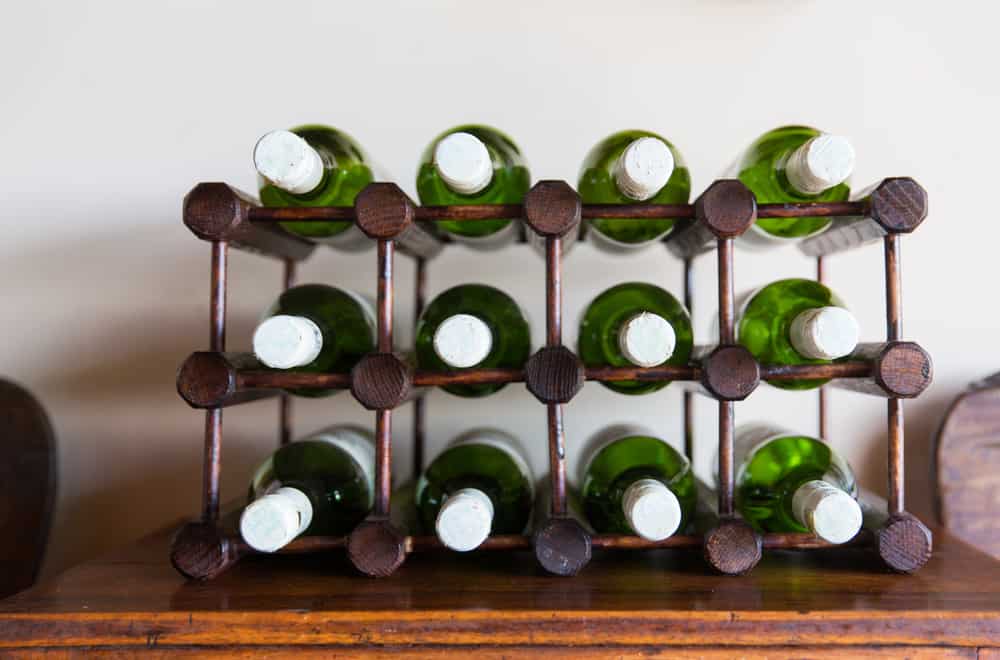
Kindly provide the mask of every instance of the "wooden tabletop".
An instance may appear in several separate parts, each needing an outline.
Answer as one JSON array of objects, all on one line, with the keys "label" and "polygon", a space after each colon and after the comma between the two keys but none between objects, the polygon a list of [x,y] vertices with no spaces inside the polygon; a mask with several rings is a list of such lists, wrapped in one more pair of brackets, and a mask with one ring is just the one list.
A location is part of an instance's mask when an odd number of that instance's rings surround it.
[{"label": "wooden tabletop", "polygon": [[28,591],[0,601],[0,655],[27,653],[32,648],[78,649],[89,655],[119,653],[122,646],[205,655],[240,655],[250,646],[275,649],[335,647],[343,654],[375,650],[395,657],[406,651],[430,658],[455,646],[525,657],[547,654],[596,658],[614,651],[648,654],[687,652],[714,658],[712,648],[740,646],[744,656],[766,651],[856,657],[861,652],[892,655],[904,644],[909,656],[972,657],[983,647],[1000,647],[1000,563],[937,530],[934,557],[917,576],[886,573],[867,549],[850,549],[797,552],[770,551],[749,576],[727,577],[710,573],[696,550],[601,551],[579,577],[561,578],[541,574],[531,553],[425,553],[411,556],[395,576],[379,580],[357,575],[341,552],[328,555],[252,557],[210,583],[186,583],[167,563],[168,533],[156,534],[117,554],[81,565]]}]

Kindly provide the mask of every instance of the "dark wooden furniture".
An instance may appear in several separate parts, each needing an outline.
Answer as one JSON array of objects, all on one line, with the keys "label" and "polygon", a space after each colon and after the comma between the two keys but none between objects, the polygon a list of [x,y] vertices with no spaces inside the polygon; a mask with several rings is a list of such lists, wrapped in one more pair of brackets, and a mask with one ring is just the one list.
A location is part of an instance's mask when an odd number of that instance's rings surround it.
[{"label": "dark wooden furniture", "polygon": [[55,438],[48,418],[40,403],[25,389],[9,381],[0,380],[0,537],[9,541],[0,545],[0,598],[24,589],[35,581],[41,565],[51,522],[51,514],[57,486]]},{"label": "dark wooden furniture", "polygon": [[737,578],[718,574],[703,563],[697,550],[595,551],[595,559],[574,578],[555,578],[539,568],[530,551],[468,553],[423,553],[409,558],[392,577],[375,580],[358,574],[341,551],[294,556],[249,557],[211,582],[186,581],[165,562],[169,533],[156,534],[116,554],[86,563],[0,603],[0,656],[18,658],[47,651],[59,657],[119,657],[140,651],[196,657],[247,657],[255,650],[274,654],[310,649],[316,657],[436,657],[456,651],[475,658],[735,657],[859,657],[960,658],[997,657],[1000,645],[1000,564],[942,531],[936,534],[936,551],[918,575],[904,576],[873,568],[864,549],[839,548],[802,552],[776,550],[766,554],[751,574]]},{"label": "dark wooden furniture", "polygon": [[936,439],[934,462],[937,485],[937,507],[939,516],[943,523],[953,534],[996,557],[1000,557],[1000,516],[996,515],[997,494],[1000,490],[1000,373],[974,383],[953,402],[945,415]]},{"label": "dark wooden furniture", "polygon": [[[527,194],[524,205],[418,207],[393,183],[373,183],[359,194],[353,208],[261,208],[248,196],[220,183],[199,183],[184,200],[184,222],[195,235],[212,243],[209,352],[194,353],[179,371],[178,392],[194,408],[206,409],[203,504],[201,519],[185,526],[171,549],[171,560],[180,573],[195,579],[214,579],[251,551],[237,536],[218,527],[223,407],[267,396],[282,396],[279,438],[286,443],[291,437],[290,402],[279,388],[346,387],[365,408],[375,411],[376,457],[376,499],[371,516],[346,538],[302,538],[290,544],[288,552],[315,552],[345,547],[354,567],[371,576],[386,576],[398,569],[409,553],[440,548],[432,537],[407,537],[389,522],[393,409],[410,399],[416,386],[476,382],[522,382],[547,409],[551,511],[532,537],[489,538],[484,549],[533,547],[539,564],[552,573],[571,576],[587,565],[595,548],[702,547],[706,561],[721,573],[745,574],[760,560],[763,548],[817,549],[825,544],[808,534],[758,534],[733,514],[734,470],[733,459],[734,403],[750,395],[762,379],[835,378],[835,384],[888,399],[888,501],[885,511],[868,518],[869,529],[855,541],[873,544],[884,564],[902,572],[916,572],[931,556],[931,532],[904,508],[902,399],[919,395],[931,382],[931,359],[917,343],[902,341],[900,236],[916,229],[927,215],[926,192],[911,178],[884,179],[854,202],[758,205],[752,193],[738,180],[717,180],[691,205],[582,205],[576,192],[563,181],[540,181]],[[588,380],[609,381],[633,379],[699,381],[719,405],[719,484],[717,517],[704,534],[675,536],[657,545],[629,536],[592,536],[567,514],[563,407]],[[442,248],[431,227],[421,223],[438,219],[467,220],[520,217],[544,245],[546,264],[546,345],[521,369],[466,370],[447,373],[415,372],[393,349],[394,255],[397,247],[418,259],[415,291],[418,313],[423,301],[426,262]],[[685,367],[589,369],[562,342],[562,246],[577,237],[582,220],[598,217],[678,219],[678,227],[667,237],[666,247],[685,263],[684,302],[692,307],[691,259],[717,248],[720,330],[717,344],[697,351],[702,358]],[[285,260],[284,287],[295,281],[295,263],[310,255],[313,245],[281,231],[280,220],[312,221],[351,220],[376,243],[378,351],[365,357],[349,374],[302,374],[267,371],[254,366],[252,355],[226,353],[227,256],[230,245]],[[800,244],[805,254],[817,258],[817,276],[823,280],[823,256],[873,241],[884,242],[887,341],[861,346],[853,357],[833,364],[790,367],[760,366],[748,351],[735,343],[734,274],[734,238],[748,230],[758,217],[832,216],[835,225],[825,232]],[[420,470],[423,454],[423,400],[414,404],[414,468]],[[691,448],[691,394],[687,394],[681,417],[689,456]],[[824,436],[826,404],[820,389],[820,437]]]}]

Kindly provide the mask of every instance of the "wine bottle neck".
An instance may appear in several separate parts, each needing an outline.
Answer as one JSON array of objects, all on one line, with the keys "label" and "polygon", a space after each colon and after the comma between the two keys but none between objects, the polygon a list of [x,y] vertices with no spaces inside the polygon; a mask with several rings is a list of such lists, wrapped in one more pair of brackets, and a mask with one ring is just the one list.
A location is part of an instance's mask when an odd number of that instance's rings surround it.
[{"label": "wine bottle neck", "polygon": [[274,552],[282,548],[308,529],[313,517],[313,506],[307,495],[300,490],[289,487],[283,487],[251,502],[242,513],[240,520],[240,533],[245,542],[259,552]]},{"label": "wine bottle neck", "polygon": [[789,156],[785,164],[785,174],[790,185],[799,193],[805,195],[817,195],[847,180],[853,171],[855,156],[853,148],[847,139],[839,136],[823,134],[809,140],[793,151]]},{"label": "wine bottle neck", "polygon": [[675,165],[673,155],[666,143],[654,137],[642,137],[631,142],[616,162],[614,169],[614,178],[619,191],[628,198],[637,201],[645,201],[656,195],[667,184]]},{"label": "wine bottle neck", "polygon": [[277,315],[268,318],[258,325],[253,335],[253,347],[256,357],[267,366],[278,369],[288,369],[308,365],[318,357],[322,349],[324,338],[321,330],[312,320],[302,316],[286,315]]},{"label": "wine bottle neck", "polygon": [[831,360],[847,356],[855,350],[859,340],[859,326],[855,317],[845,308],[834,306],[806,309],[796,316],[789,327],[789,340],[795,350],[803,356],[810,359]]},{"label": "wine bottle neck", "polygon": [[621,353],[628,361],[640,367],[654,367],[664,363],[670,358],[676,348],[676,334],[670,323],[659,315],[648,312],[642,312],[631,317],[622,324],[618,334],[618,342]]},{"label": "wine bottle neck", "polygon": [[839,544],[849,541],[858,533],[862,524],[862,511],[857,501],[846,492],[825,481],[813,480],[806,482],[797,488],[792,497],[792,512],[798,522],[809,529],[818,537],[830,543]]},{"label": "wine bottle neck", "polygon": [[625,491],[622,498],[622,507],[624,515],[630,526],[636,534],[643,538],[654,541],[660,541],[670,537],[676,532],[680,524],[682,515],[679,501],[675,494],[661,482],[654,479],[645,478],[633,482]]},{"label": "wine bottle neck", "polygon": [[266,134],[256,144],[253,155],[255,166],[259,174],[277,187],[294,194],[307,194],[315,190],[320,184],[323,178],[325,168],[321,155],[307,141],[290,131],[278,130]]},{"label": "wine bottle neck", "polygon": [[473,315],[461,313],[449,317],[440,323],[434,334],[432,342],[436,354],[444,363],[453,368],[468,368],[479,364],[487,358],[493,347],[493,336],[490,327],[481,319]]},{"label": "wine bottle neck", "polygon": [[492,159],[486,145],[474,135],[464,132],[455,132],[444,137],[437,143],[434,153],[434,166],[440,177],[448,187],[459,194],[472,195],[479,193],[488,186],[493,176],[493,168]]},{"label": "wine bottle neck", "polygon": [[463,488],[447,496],[438,513],[435,527],[438,538],[446,547],[461,552],[473,550],[484,542],[490,533],[494,515],[494,505],[487,494],[477,488]]}]

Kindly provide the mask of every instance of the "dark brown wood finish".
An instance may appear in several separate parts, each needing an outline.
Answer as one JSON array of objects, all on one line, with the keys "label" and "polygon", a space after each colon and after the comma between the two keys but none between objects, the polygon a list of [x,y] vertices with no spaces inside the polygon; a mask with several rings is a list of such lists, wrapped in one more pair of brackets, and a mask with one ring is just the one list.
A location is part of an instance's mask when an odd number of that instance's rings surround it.
[{"label": "dark brown wood finish", "polygon": [[0,545],[0,599],[28,587],[36,580],[43,559],[51,524],[53,504],[57,493],[57,446],[51,423],[40,402],[27,390],[9,380],[0,380],[0,534],[9,541]]},{"label": "dark brown wood finish", "polygon": [[368,410],[393,409],[407,400],[411,396],[413,379],[410,365],[403,357],[392,353],[373,353],[362,358],[351,371],[351,391],[357,401]]},{"label": "dark brown wood finish", "polygon": [[279,227],[253,224],[249,219],[249,213],[257,203],[251,197],[223,183],[201,183],[194,187],[185,197],[183,205],[183,222],[198,238],[214,243],[227,242],[238,248],[282,259],[303,260],[311,254],[315,247],[312,243],[288,233]]},{"label": "dark brown wood finish", "polygon": [[[721,480],[717,503],[723,519],[703,536],[704,555],[718,571],[735,574],[747,571],[760,559],[761,547],[815,549],[823,544],[802,535],[758,535],[733,517],[733,401],[747,397],[761,379],[829,378],[890,397],[916,396],[930,383],[930,359],[918,345],[894,340],[901,336],[898,237],[892,233],[885,241],[887,304],[890,342],[837,364],[790,367],[761,366],[735,341],[734,310],[733,238],[748,229],[758,217],[842,216],[863,213],[898,232],[916,227],[912,219],[922,214],[920,203],[905,201],[909,183],[889,179],[862,201],[830,204],[756,205],[752,194],[739,181],[717,181],[692,205],[581,206],[579,197],[565,182],[542,181],[532,189],[522,206],[439,207],[418,208],[394,184],[372,184],[359,197],[354,209],[258,209],[246,198],[237,205],[242,221],[266,223],[284,220],[353,219],[378,245],[378,352],[366,357],[349,376],[342,374],[294,374],[262,370],[252,365],[226,364],[222,335],[215,331],[224,315],[226,243],[215,243],[213,253],[213,337],[220,340],[201,360],[224,365],[212,379],[193,368],[195,375],[178,378],[189,400],[219,407],[267,394],[281,388],[350,386],[356,398],[376,413],[378,445],[377,507],[374,516],[347,541],[350,559],[367,575],[385,575],[395,570],[408,550],[441,548],[433,539],[407,538],[388,524],[389,494],[388,468],[391,455],[391,411],[410,396],[414,387],[452,384],[523,382],[548,409],[553,518],[538,527],[533,544],[542,566],[559,574],[575,574],[589,561],[591,545],[610,548],[685,547],[702,537],[679,537],[664,544],[651,544],[632,537],[592,537],[566,517],[563,407],[587,380],[700,380],[709,394],[719,400],[719,447]],[[494,369],[415,373],[406,361],[392,353],[393,248],[418,222],[446,218],[464,220],[521,216],[546,242],[546,347],[531,357],[524,369]],[[672,216],[681,220],[667,246],[685,257],[685,302],[691,303],[691,256],[717,245],[721,343],[691,366],[647,369],[584,369],[576,356],[562,345],[562,253],[583,217],[655,218]],[[902,417],[898,398],[889,401],[890,491],[894,516],[876,530],[876,545],[888,566],[908,572],[922,565],[923,547],[929,554],[930,532],[903,510],[901,489],[892,484],[902,476]],[[202,529],[187,535],[202,545],[188,556],[213,558],[211,572],[189,559],[203,575],[220,569],[246,549],[235,537],[221,540]],[[221,409],[209,412],[206,433],[206,502],[214,479],[217,502]],[[300,553],[342,546],[344,540],[294,542],[288,551]],[[421,306],[426,254],[417,259],[416,295]],[[490,548],[524,547],[525,539],[489,540]],[[690,394],[685,394],[685,441],[692,437]],[[422,438],[422,408],[415,409],[414,443]],[[419,451],[413,468],[418,471],[422,463]],[[822,260],[817,260],[817,276],[822,277]],[[206,506],[206,520],[214,519]]]},{"label": "dark brown wood finish", "polygon": [[913,232],[924,220],[928,211],[926,191],[912,179],[904,177],[886,179],[858,194],[859,201],[864,204],[862,213],[838,219],[829,230],[798,243],[800,248],[807,255],[818,256],[836,253],[876,241],[883,237]]},{"label": "dark brown wood finish", "polygon": [[[262,366],[251,353],[226,353],[206,351],[194,353],[185,360],[177,375],[177,392],[192,408],[205,409],[226,407],[277,395],[280,390],[266,387],[266,378],[271,375],[288,375],[277,372],[261,371]],[[254,373],[262,376],[262,380],[253,380]],[[251,386],[246,384],[249,375]]]},{"label": "dark brown wood finish", "polygon": [[581,220],[582,208],[579,195],[566,183],[562,181],[543,180],[536,183],[526,195],[524,203],[524,215],[526,223],[538,235],[547,238],[559,238],[565,236],[578,227]]},{"label": "dark brown wood finish", "polygon": [[836,369],[822,370],[816,373],[826,373],[825,377],[840,378],[832,384],[838,387],[877,396],[903,398],[914,398],[923,392],[932,383],[933,369],[930,355],[915,342],[891,341],[886,343],[868,343],[859,345],[847,362],[835,364]]},{"label": "dark brown wood finish", "polygon": [[[426,399],[422,396],[418,395],[414,401],[412,424],[412,479],[416,480],[423,470],[425,449],[425,415]],[[414,288],[414,336],[416,336],[416,326],[423,312],[426,301],[427,260],[422,258],[415,263]]]},{"label": "dark brown wood finish", "polygon": [[689,258],[708,251],[716,244],[718,239],[730,239],[740,235],[749,229],[757,219],[757,208],[754,196],[742,183],[736,180],[719,180],[710,185],[694,203],[695,219],[678,222],[676,229],[666,238],[669,249],[678,257]]},{"label": "dark brown wood finish", "polygon": [[860,657],[868,644],[892,645],[894,658],[922,647],[976,651],[1000,640],[1000,571],[996,562],[942,532],[935,552],[916,579],[868,569],[864,548],[823,549],[800,553],[769,551],[749,576],[738,579],[707,573],[698,553],[678,548],[625,553],[593,546],[594,560],[572,580],[556,580],[541,573],[527,552],[427,553],[412,557],[388,580],[370,581],[357,576],[343,553],[247,558],[211,583],[186,582],[163,561],[168,535],[162,532],[108,557],[80,565],[0,604],[0,654],[53,647],[85,653],[121,647],[155,652],[245,650],[265,646],[371,652],[396,645],[419,657],[443,649],[464,652],[514,649],[530,644],[537,655],[565,646],[574,654],[616,655],[629,645],[655,645],[666,653],[694,646],[701,655],[723,648],[728,656],[775,644],[798,656]]},{"label": "dark brown wood finish", "polygon": [[350,535],[347,542],[347,554],[354,567],[362,573],[371,577],[389,577],[404,563],[406,556],[406,540],[403,534],[392,525],[387,518],[376,514],[359,525]]},{"label": "dark brown wood finish", "polygon": [[528,390],[544,404],[568,403],[582,387],[585,380],[585,371],[582,363],[576,355],[565,346],[545,346],[530,357],[525,369],[524,377]]}]

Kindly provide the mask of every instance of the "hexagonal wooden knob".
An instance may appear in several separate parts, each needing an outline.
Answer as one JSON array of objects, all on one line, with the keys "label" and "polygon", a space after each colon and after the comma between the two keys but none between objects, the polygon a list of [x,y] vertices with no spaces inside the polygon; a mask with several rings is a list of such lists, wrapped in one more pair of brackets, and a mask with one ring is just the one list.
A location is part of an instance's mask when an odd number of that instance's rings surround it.
[{"label": "hexagonal wooden knob", "polygon": [[357,195],[354,205],[357,225],[368,237],[375,239],[392,239],[398,236],[413,223],[416,214],[415,205],[403,191],[394,183],[379,182],[370,184]]},{"label": "hexagonal wooden knob", "polygon": [[538,527],[533,535],[533,544],[536,557],[540,565],[551,574],[562,576],[576,575],[589,563],[592,553],[591,535],[576,521],[571,518],[553,517]]},{"label": "hexagonal wooden knob", "polygon": [[762,556],[762,537],[748,524],[740,519],[730,518],[722,521],[705,535],[703,550],[706,561],[719,572],[729,575],[739,575],[747,573],[759,562]]},{"label": "hexagonal wooden knob", "polygon": [[564,181],[547,180],[538,182],[527,194],[524,201],[525,219],[528,225],[540,236],[564,236],[580,224],[582,207],[579,195]]},{"label": "hexagonal wooden knob", "polygon": [[373,517],[366,520],[353,530],[348,538],[347,549],[349,559],[360,572],[372,577],[386,577],[394,573],[406,558],[406,537],[386,519]]},{"label": "hexagonal wooden knob", "polygon": [[309,256],[315,247],[312,243],[287,233],[277,225],[264,225],[252,223],[248,219],[249,210],[257,204],[250,196],[222,182],[211,182],[197,184],[185,197],[183,203],[183,222],[198,238],[208,241],[226,241],[237,247],[281,258],[301,260]]},{"label": "hexagonal wooden knob", "polygon": [[914,573],[930,560],[933,548],[933,539],[931,531],[918,519],[911,514],[904,512],[890,516],[887,522],[876,534],[876,547],[879,555],[889,568],[902,573]]},{"label": "hexagonal wooden knob", "polygon": [[729,401],[743,400],[753,392],[760,380],[760,367],[753,355],[745,347],[738,345],[723,345],[715,348],[702,362],[702,384],[711,395],[720,400]]},{"label": "hexagonal wooden knob", "polygon": [[872,192],[869,198],[869,216],[888,233],[909,233],[915,230],[927,216],[928,204],[926,190],[910,177],[895,177],[883,180]]},{"label": "hexagonal wooden knob", "polygon": [[198,522],[184,524],[174,537],[170,551],[170,560],[175,569],[188,579],[207,580],[215,578],[236,563],[240,557],[239,546],[223,534],[214,523]]},{"label": "hexagonal wooden knob", "polygon": [[875,359],[874,368],[874,380],[889,396],[900,398],[913,398],[922,393],[932,383],[933,371],[931,356],[915,342],[889,342]]},{"label": "hexagonal wooden knob", "polygon": [[583,364],[575,354],[564,346],[543,347],[530,357],[525,368],[525,379],[528,390],[542,402],[548,404],[569,402],[582,387],[585,380],[585,372]]},{"label": "hexagonal wooden knob", "polygon": [[710,185],[695,202],[695,217],[706,226],[717,238],[731,238],[741,235],[751,227],[756,220],[756,200],[752,192],[739,179],[718,180]]},{"label": "hexagonal wooden knob", "polygon": [[365,356],[355,365],[351,372],[351,392],[361,405],[370,410],[385,410],[397,407],[408,399],[412,388],[412,370],[409,364],[400,356],[390,353],[373,353]]}]

